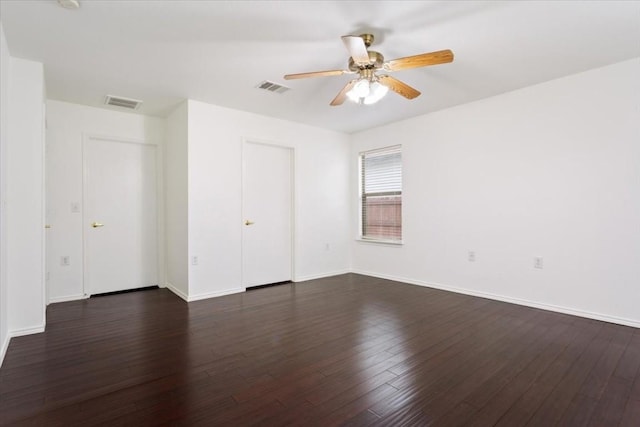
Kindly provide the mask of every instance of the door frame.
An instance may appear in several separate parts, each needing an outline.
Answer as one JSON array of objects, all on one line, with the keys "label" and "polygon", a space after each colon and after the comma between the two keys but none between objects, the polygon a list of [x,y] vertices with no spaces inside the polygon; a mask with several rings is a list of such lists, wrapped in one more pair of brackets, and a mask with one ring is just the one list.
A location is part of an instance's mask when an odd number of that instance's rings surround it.
[{"label": "door frame", "polygon": [[164,223],[163,186],[162,150],[159,144],[140,139],[86,133],[82,133],[82,137],[82,200],[81,204],[82,220],[82,291],[85,298],[89,298],[91,294],[88,275],[89,256],[87,251],[88,245],[88,230],[86,226],[88,220],[86,212],[88,196],[88,188],[87,147],[88,143],[93,140],[151,146],[155,148],[156,172],[156,239],[157,253],[156,257],[157,269],[158,286],[165,287],[164,262]]},{"label": "door frame", "polygon": [[241,151],[241,217],[239,222],[241,234],[240,255],[241,268],[240,275],[241,289],[246,292],[245,279],[244,250],[244,222],[246,214],[245,209],[245,174],[247,169],[245,152],[248,144],[260,145],[289,150],[290,160],[290,181],[291,187],[290,204],[290,230],[291,240],[290,244],[291,252],[291,281],[294,282],[295,277],[297,248],[296,243],[296,221],[297,215],[296,192],[297,188],[296,181],[296,162],[297,152],[294,145],[285,143],[265,140],[257,138],[243,137]]}]

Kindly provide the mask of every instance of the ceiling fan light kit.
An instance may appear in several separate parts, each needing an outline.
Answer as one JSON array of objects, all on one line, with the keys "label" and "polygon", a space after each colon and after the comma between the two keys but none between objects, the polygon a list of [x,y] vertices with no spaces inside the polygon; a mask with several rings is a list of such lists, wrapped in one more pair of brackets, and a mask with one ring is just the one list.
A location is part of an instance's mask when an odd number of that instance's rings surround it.
[{"label": "ceiling fan light kit", "polygon": [[369,105],[377,102],[385,96],[389,89],[408,99],[414,99],[421,93],[405,83],[386,74],[378,75],[377,71],[393,72],[402,70],[452,62],[454,53],[450,50],[445,50],[405,57],[385,62],[383,55],[378,52],[368,50],[374,39],[372,34],[363,34],[359,36],[346,35],[341,38],[350,55],[347,70],[333,70],[291,74],[285,75],[284,80],[298,79],[312,77],[334,76],[346,74],[358,74],[358,78],[352,80],[347,83],[330,104],[332,106],[341,105],[347,99],[359,104]]},{"label": "ceiling fan light kit", "polygon": [[388,93],[388,87],[383,85],[376,79],[372,81],[365,79],[355,80],[353,88],[346,94],[349,99],[354,102],[359,104],[370,105],[375,103],[382,99]]}]

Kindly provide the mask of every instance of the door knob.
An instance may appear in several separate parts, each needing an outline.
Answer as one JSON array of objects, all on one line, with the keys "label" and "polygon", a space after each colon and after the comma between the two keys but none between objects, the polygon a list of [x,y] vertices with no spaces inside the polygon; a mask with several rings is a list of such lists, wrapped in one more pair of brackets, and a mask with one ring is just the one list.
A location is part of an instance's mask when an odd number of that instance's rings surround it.
[{"label": "door knob", "polygon": [[253,221],[247,220],[246,219],[245,224],[246,226],[253,225],[254,223]]},{"label": "door knob", "polygon": [[94,222],[90,225],[94,228],[103,227],[104,225],[104,224],[96,222]]}]

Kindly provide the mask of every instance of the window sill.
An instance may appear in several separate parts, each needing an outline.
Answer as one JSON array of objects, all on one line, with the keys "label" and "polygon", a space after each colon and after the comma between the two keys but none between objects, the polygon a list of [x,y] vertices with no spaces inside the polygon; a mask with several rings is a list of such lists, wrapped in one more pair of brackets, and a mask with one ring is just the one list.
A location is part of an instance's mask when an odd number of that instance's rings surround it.
[{"label": "window sill", "polygon": [[400,241],[396,240],[386,240],[378,239],[364,238],[360,237],[355,239],[358,242],[365,243],[369,243],[382,245],[395,246],[401,246],[405,243],[401,240]]}]

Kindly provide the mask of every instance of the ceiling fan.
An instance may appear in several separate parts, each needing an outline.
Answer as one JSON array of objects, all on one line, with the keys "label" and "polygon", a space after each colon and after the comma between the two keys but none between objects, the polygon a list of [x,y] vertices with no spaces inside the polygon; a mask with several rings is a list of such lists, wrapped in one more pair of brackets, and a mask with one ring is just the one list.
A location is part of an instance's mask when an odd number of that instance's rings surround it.
[{"label": "ceiling fan", "polygon": [[374,39],[372,34],[362,34],[358,36],[350,35],[342,36],[342,40],[350,55],[347,70],[332,70],[302,73],[284,75],[284,79],[288,80],[312,77],[335,76],[346,74],[358,74],[358,77],[348,82],[331,102],[330,106],[337,106],[343,104],[346,99],[362,104],[372,104],[384,97],[389,89],[408,99],[413,99],[420,95],[419,91],[397,79],[386,74],[376,74],[380,71],[391,72],[420,67],[452,62],[454,57],[452,50],[443,50],[390,60],[385,62],[383,55],[378,52],[368,50]]}]

